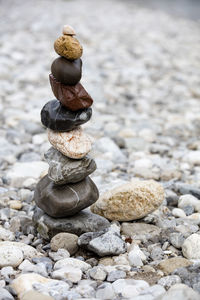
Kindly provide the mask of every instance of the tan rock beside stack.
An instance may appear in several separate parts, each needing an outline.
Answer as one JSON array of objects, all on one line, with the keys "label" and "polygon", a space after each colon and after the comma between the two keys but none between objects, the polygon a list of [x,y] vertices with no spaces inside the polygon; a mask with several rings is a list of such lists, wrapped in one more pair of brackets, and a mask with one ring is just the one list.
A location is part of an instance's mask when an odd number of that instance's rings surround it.
[{"label": "tan rock beside stack", "polygon": [[123,185],[113,189],[108,192],[104,193],[97,201],[97,202],[93,204],[91,208],[92,212],[100,215],[110,220],[129,221],[139,219],[144,217],[155,210],[161,205],[163,201],[165,196],[163,187],[158,183],[152,180],[144,181],[134,180],[129,183]]}]

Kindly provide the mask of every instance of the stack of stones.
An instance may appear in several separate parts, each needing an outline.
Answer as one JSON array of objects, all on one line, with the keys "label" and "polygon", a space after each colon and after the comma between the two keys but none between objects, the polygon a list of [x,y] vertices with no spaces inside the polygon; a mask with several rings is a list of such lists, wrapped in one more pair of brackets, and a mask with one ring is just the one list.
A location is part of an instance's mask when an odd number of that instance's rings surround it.
[{"label": "stack of stones", "polygon": [[91,106],[93,101],[80,82],[82,71],[82,62],[80,58],[82,54],[82,47],[79,42],[75,37],[75,32],[71,26],[66,25],[63,29],[63,35],[58,38],[54,44],[55,51],[61,56],[54,60],[51,67],[50,82],[53,92],[57,100],[50,101],[43,106],[41,113],[41,122],[48,130],[48,138],[52,146],[45,154],[45,158],[49,165],[48,175],[44,176],[38,183],[35,191],[34,198],[36,205],[48,215],[54,218],[62,218],[75,215],[83,209],[89,206],[97,200],[99,195],[97,187],[88,175],[95,171],[96,167],[95,161],[87,155],[91,148],[91,139],[83,130],[80,125],[84,124],[91,118],[92,114]]}]

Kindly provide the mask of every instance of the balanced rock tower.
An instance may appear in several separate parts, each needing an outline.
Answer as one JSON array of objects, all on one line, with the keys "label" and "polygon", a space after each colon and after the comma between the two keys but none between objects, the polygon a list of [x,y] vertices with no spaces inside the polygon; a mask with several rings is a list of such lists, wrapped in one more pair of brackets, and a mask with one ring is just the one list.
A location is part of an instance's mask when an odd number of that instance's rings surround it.
[{"label": "balanced rock tower", "polygon": [[[66,222],[71,223],[66,217],[70,217],[79,213],[82,209],[86,208],[98,200],[99,194],[98,190],[96,186],[89,176],[96,168],[95,162],[88,154],[91,149],[91,139],[83,130],[81,125],[89,121],[92,115],[92,111],[91,107],[93,100],[81,84],[80,81],[82,74],[82,61],[80,58],[82,55],[82,47],[79,42],[75,37],[75,32],[71,26],[66,25],[63,29],[63,35],[58,38],[54,44],[54,48],[59,57],[54,60],[51,66],[51,73],[49,77],[52,90],[57,100],[52,100],[45,104],[41,111],[41,122],[48,130],[48,138],[52,146],[44,156],[49,165],[48,175],[44,176],[38,183],[35,190],[34,199],[36,204],[40,209],[35,214],[33,219],[37,224],[41,224],[40,218],[42,214],[42,221],[47,220],[45,225],[52,227],[56,224],[55,231],[67,231],[65,227]],[[100,227],[101,228],[107,226],[107,222],[101,216],[97,216]],[[62,218],[61,223],[56,222],[57,218]],[[81,214],[78,220],[85,217]],[[70,233],[73,229],[68,228]]]}]

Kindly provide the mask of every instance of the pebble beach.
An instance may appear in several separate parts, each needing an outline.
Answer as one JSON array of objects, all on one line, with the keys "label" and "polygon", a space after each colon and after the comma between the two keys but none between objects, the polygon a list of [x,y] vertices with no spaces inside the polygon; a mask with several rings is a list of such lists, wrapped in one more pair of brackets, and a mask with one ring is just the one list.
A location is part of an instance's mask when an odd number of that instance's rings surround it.
[{"label": "pebble beach", "polygon": [[[166,12],[143,7],[133,1],[111,0],[94,1],[90,0],[58,1],[45,0],[15,1],[1,1],[0,20],[0,171],[0,300],[77,300],[81,299],[146,300],[179,300],[200,299],[200,133],[200,21],[170,15]],[[63,24],[69,24],[76,30],[77,36],[83,47],[83,67],[81,83],[94,100],[91,121],[82,125],[85,133],[91,136],[94,143],[90,156],[96,161],[97,169],[90,176],[99,189],[100,199],[90,207],[66,220],[50,218],[35,206],[34,191],[39,180],[47,174],[49,166],[44,156],[51,146],[46,130],[41,124],[40,111],[47,101],[55,99],[50,87],[49,78],[51,64],[56,57],[52,44],[61,32]]]}]

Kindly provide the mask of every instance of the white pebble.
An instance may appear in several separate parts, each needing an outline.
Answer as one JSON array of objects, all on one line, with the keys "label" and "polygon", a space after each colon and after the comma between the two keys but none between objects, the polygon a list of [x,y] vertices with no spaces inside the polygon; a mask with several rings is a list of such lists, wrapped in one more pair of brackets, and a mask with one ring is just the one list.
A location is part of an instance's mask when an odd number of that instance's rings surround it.
[{"label": "white pebble", "polygon": [[186,195],[182,195],[179,199],[178,202],[178,206],[179,208],[183,208],[185,206],[190,205],[194,207],[195,211],[200,212],[200,200],[195,197],[194,196],[189,194],[184,194]]},{"label": "white pebble", "polygon": [[91,265],[86,263],[87,262],[82,261],[78,259],[72,258],[67,258],[60,260],[56,262],[54,266],[54,270],[56,270],[62,268],[67,265],[70,265],[74,267],[80,268],[83,272],[89,270],[91,267]]},{"label": "white pebble", "polygon": [[54,271],[52,274],[52,278],[61,280],[65,280],[66,279],[74,283],[76,283],[81,280],[82,275],[82,271],[78,268],[74,267],[70,265],[66,266],[64,266],[64,267]]},{"label": "white pebble", "polygon": [[186,216],[185,212],[181,209],[179,208],[174,208],[172,211],[173,216],[180,218],[185,218]]},{"label": "white pebble", "polygon": [[10,266],[15,267],[19,266],[23,259],[23,252],[19,249],[17,247],[7,246],[3,246],[5,247],[0,247],[0,265],[1,269],[3,267]]},{"label": "white pebble", "polygon": [[184,256],[189,259],[200,259],[200,235],[199,235],[195,233],[191,235],[184,241],[184,242],[182,246],[182,251]]}]

